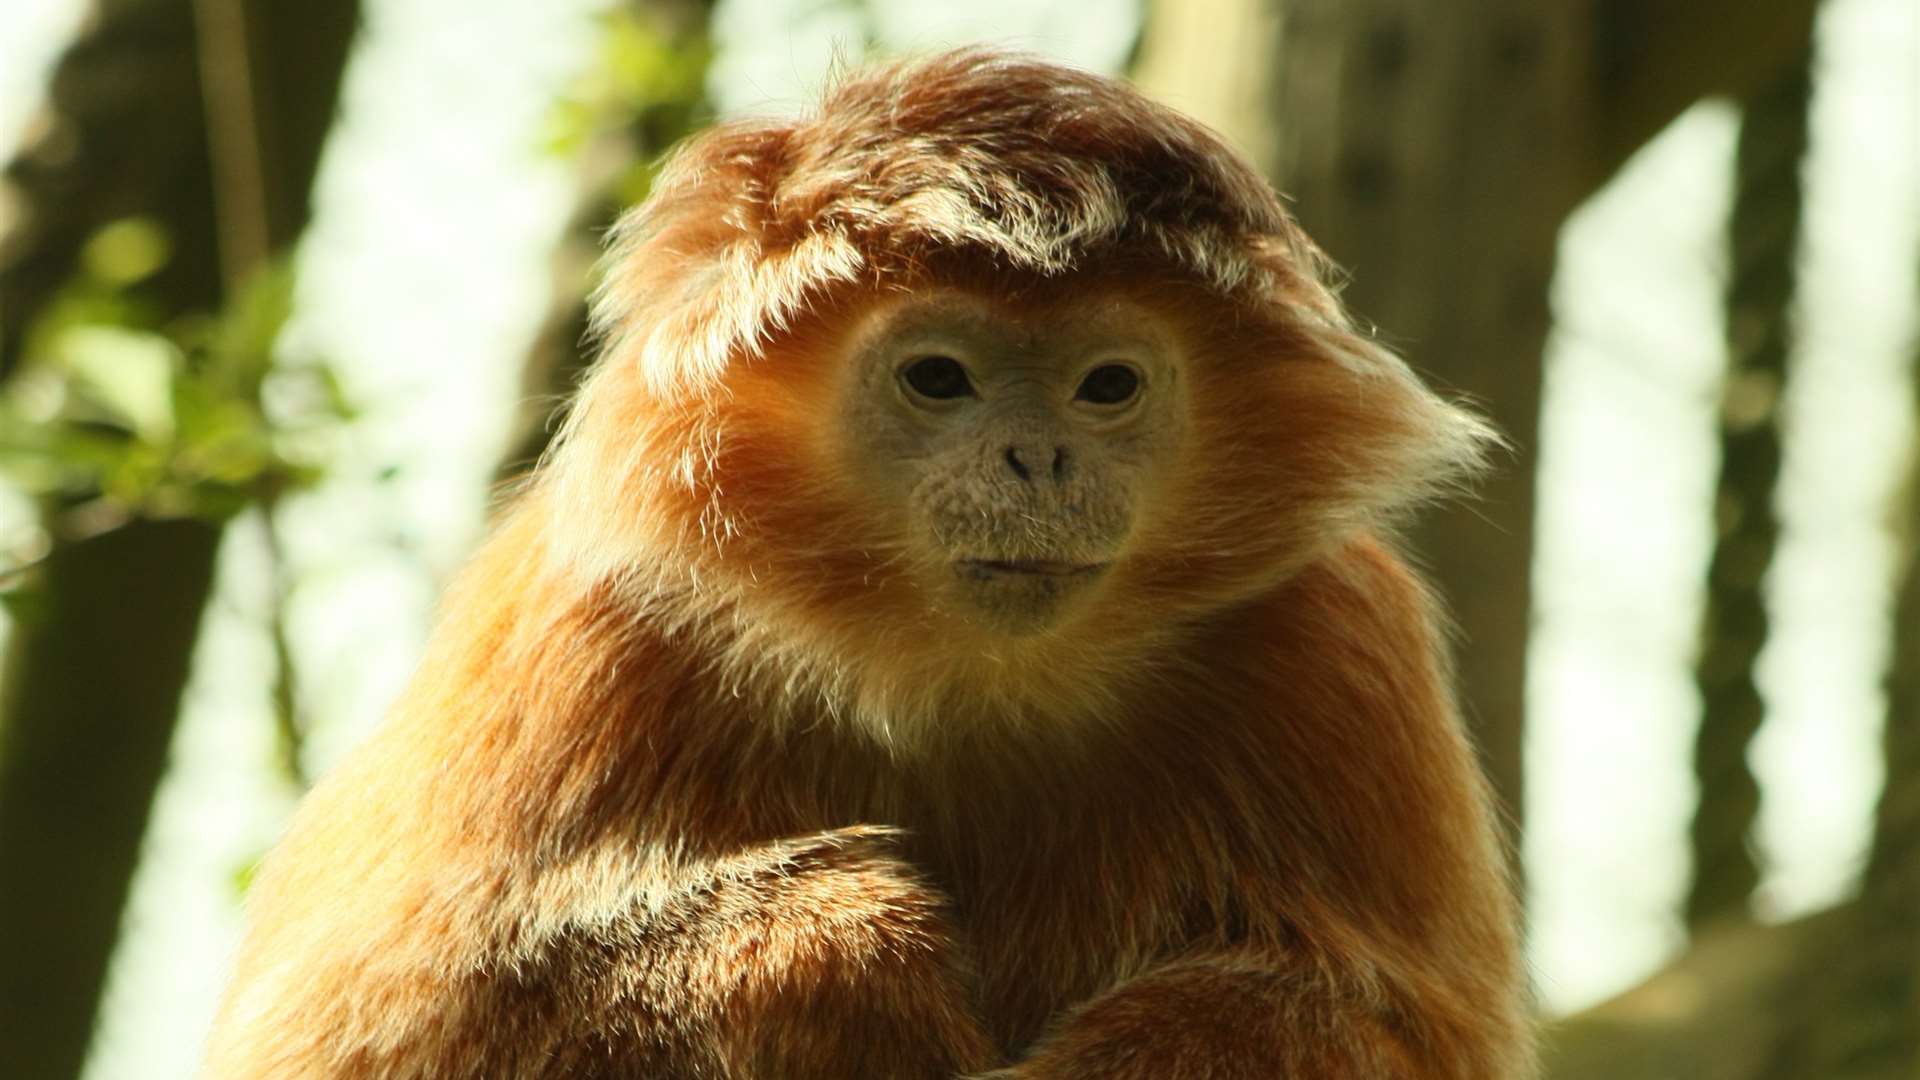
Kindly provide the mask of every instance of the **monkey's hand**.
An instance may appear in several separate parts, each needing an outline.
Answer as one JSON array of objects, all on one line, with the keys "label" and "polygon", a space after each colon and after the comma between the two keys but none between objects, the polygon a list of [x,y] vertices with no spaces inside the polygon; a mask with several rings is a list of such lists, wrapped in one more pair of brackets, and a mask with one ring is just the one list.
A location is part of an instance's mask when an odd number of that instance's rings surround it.
[{"label": "monkey's hand", "polygon": [[662,929],[673,956],[649,958],[658,1011],[663,1025],[698,1032],[692,1060],[725,1063],[729,1075],[791,1079],[860,1077],[878,1080],[941,1080],[997,1064],[1001,1057],[976,1015],[969,991],[970,972],[947,915],[947,900],[897,855],[886,830],[853,828],[761,847],[724,861]]},{"label": "monkey's hand", "polygon": [[1329,985],[1325,976],[1279,957],[1234,952],[1205,954],[1165,964],[1134,977],[1064,1015],[1021,1063],[974,1080],[1064,1080],[1089,1077],[1124,1080],[1206,1077],[1222,1080],[1409,1080],[1416,1077],[1492,1077],[1504,1074],[1462,1064],[1450,1069],[1416,1058],[1406,1038],[1379,1004]]}]

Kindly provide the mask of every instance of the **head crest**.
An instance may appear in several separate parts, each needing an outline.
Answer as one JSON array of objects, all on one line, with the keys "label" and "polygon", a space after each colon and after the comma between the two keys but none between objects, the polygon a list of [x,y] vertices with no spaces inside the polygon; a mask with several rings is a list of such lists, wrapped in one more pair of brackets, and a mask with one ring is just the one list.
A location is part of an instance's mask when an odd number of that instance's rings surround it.
[{"label": "head crest", "polygon": [[1323,262],[1260,174],[1211,131],[1114,79],[1024,56],[969,48],[858,72],[829,89],[815,114],[784,122],[748,121],[718,125],[683,145],[662,172],[651,197],[619,223],[594,311],[610,362],[636,364],[655,391],[665,394],[709,384],[738,353],[755,351],[822,290],[899,271],[937,252],[969,251],[1014,271],[1048,276],[1087,268],[1110,251],[1152,257],[1228,296],[1289,302],[1305,317],[1343,323],[1332,293],[1321,283]]}]

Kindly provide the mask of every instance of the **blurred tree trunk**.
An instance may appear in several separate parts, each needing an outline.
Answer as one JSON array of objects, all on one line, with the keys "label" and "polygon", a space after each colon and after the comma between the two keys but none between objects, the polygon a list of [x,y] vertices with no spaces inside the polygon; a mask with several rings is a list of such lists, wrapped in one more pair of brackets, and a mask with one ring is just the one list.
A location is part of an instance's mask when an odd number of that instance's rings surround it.
[{"label": "blurred tree trunk", "polygon": [[[1763,82],[1806,45],[1807,0],[1757,6],[1728,0],[1673,5],[1651,0],[1455,0],[1164,0],[1153,7],[1138,71],[1144,86],[1187,108],[1228,107],[1202,117],[1222,128],[1292,195],[1302,224],[1353,277],[1348,304],[1442,386],[1471,396],[1513,440],[1514,453],[1471,504],[1432,515],[1416,542],[1452,603],[1461,632],[1460,683],[1491,777],[1514,821],[1522,805],[1522,736],[1540,356],[1549,323],[1548,290],[1561,221],[1637,148],[1701,96]],[[1266,36],[1258,46],[1231,41],[1217,62],[1200,48],[1224,26]]]},{"label": "blurred tree trunk", "polygon": [[[15,225],[0,243],[0,374],[18,367],[26,323],[73,275],[84,242],[101,226],[132,215],[155,221],[171,240],[171,260],[137,291],[163,318],[214,312],[235,283],[295,240],[307,219],[309,192],[359,14],[354,0],[288,5],[256,0],[103,0],[52,76],[50,120],[4,173],[16,201]],[[11,1034],[0,1042],[0,1076],[56,1078],[78,1075],[183,690],[216,555],[220,528],[211,522],[134,520],[108,533],[60,541],[24,592],[7,660],[0,728],[0,860],[11,882],[0,894],[0,923],[18,945],[0,969],[0,1008]]]},{"label": "blurred tree trunk", "polygon": [[1806,148],[1810,81],[1809,52],[1766,88],[1744,100],[1736,152],[1733,201],[1728,234],[1729,266],[1725,303],[1729,365],[1722,390],[1720,471],[1714,509],[1717,537],[1708,572],[1705,610],[1696,675],[1703,707],[1693,760],[1700,795],[1690,831],[1693,877],[1685,906],[1686,922],[1695,929],[1717,919],[1745,917],[1760,872],[1749,841],[1759,804],[1759,789],[1747,755],[1764,713],[1754,671],[1770,629],[1762,583],[1773,560],[1779,528],[1773,502],[1781,461],[1779,410],[1787,375],[1802,203],[1801,174]]},{"label": "blurred tree trunk", "polygon": [[504,481],[521,475],[540,457],[553,433],[556,407],[569,396],[592,357],[586,302],[604,236],[623,210],[644,197],[659,158],[710,118],[704,83],[711,49],[707,34],[716,0],[628,0],[606,32],[626,44],[604,48],[592,83],[601,84],[601,97],[571,103],[584,114],[574,121],[586,126],[574,212],[553,256],[549,306],[523,368],[526,408],[500,473]]},{"label": "blurred tree trunk", "polygon": [[[1874,839],[1864,877],[1863,890],[1874,910],[1876,937],[1871,946],[1888,964],[1886,987],[1892,1022],[1900,1026],[1909,1060],[1920,1061],[1920,445],[1916,445],[1905,489],[1906,511],[1900,534],[1906,556],[1895,607],[1884,735],[1885,784],[1877,809]],[[1920,416],[1920,350],[1916,349],[1912,366],[1916,416]]]},{"label": "blurred tree trunk", "polygon": [[[1873,841],[1863,879],[1863,904],[1867,910],[1867,936],[1860,958],[1870,967],[1856,983],[1860,1006],[1871,1015],[1868,1022],[1890,1037],[1896,1053],[1920,1075],[1920,553],[1920,459],[1918,444],[1905,488],[1906,510],[1900,532],[1906,556],[1896,596],[1883,742],[1886,779],[1877,809]],[[1920,417],[1920,351],[1916,350],[1912,367],[1916,414]]]},{"label": "blurred tree trunk", "polygon": [[1577,196],[1583,133],[1591,129],[1593,32],[1581,4],[1504,0],[1438,5],[1420,0],[1296,0],[1285,7],[1277,106],[1284,120],[1278,174],[1297,199],[1301,223],[1354,275],[1347,302],[1444,389],[1468,393],[1512,442],[1514,456],[1489,477],[1471,505],[1451,505],[1425,518],[1414,547],[1443,583],[1462,633],[1458,667],[1465,702],[1492,778],[1513,821],[1523,805],[1521,744],[1532,543],[1533,472],[1541,378],[1540,357],[1550,320],[1548,298],[1559,225]]},{"label": "blurred tree trunk", "polygon": [[[1920,1075],[1920,557],[1920,445],[1915,445],[1916,456],[1907,476],[1905,518],[1898,528],[1906,555],[1897,584],[1883,741],[1886,779],[1877,808],[1873,837],[1847,941],[1841,949],[1804,956],[1801,975],[1793,987],[1793,1008],[1762,1080],[1791,1080],[1811,1076],[1848,1080],[1909,1080]],[[1914,369],[1915,402],[1920,406],[1920,353],[1916,353]]]}]

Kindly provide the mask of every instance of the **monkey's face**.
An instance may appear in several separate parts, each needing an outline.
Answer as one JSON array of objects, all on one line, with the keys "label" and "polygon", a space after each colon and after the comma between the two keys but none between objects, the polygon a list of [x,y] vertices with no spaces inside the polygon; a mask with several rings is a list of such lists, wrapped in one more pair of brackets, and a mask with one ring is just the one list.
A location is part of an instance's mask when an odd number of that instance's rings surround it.
[{"label": "monkey's face", "polygon": [[939,289],[883,301],[868,313],[850,339],[839,401],[842,465],[903,542],[918,589],[936,609],[1003,634],[1026,635],[1054,628],[1099,595],[1128,551],[1136,527],[1172,472],[1188,429],[1187,376],[1180,340],[1166,320],[1125,296],[1101,294],[1042,305],[1015,305],[958,289]]}]

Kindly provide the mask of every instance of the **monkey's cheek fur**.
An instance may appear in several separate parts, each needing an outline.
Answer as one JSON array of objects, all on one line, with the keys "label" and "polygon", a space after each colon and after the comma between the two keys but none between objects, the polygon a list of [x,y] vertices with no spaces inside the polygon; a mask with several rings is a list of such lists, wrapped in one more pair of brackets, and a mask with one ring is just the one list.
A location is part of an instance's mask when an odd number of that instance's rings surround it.
[{"label": "monkey's cheek fur", "polygon": [[1108,564],[1074,564],[980,560],[962,560],[953,565],[953,591],[965,613],[989,629],[1015,637],[1040,633],[1060,625],[1096,591],[1109,570]]}]

